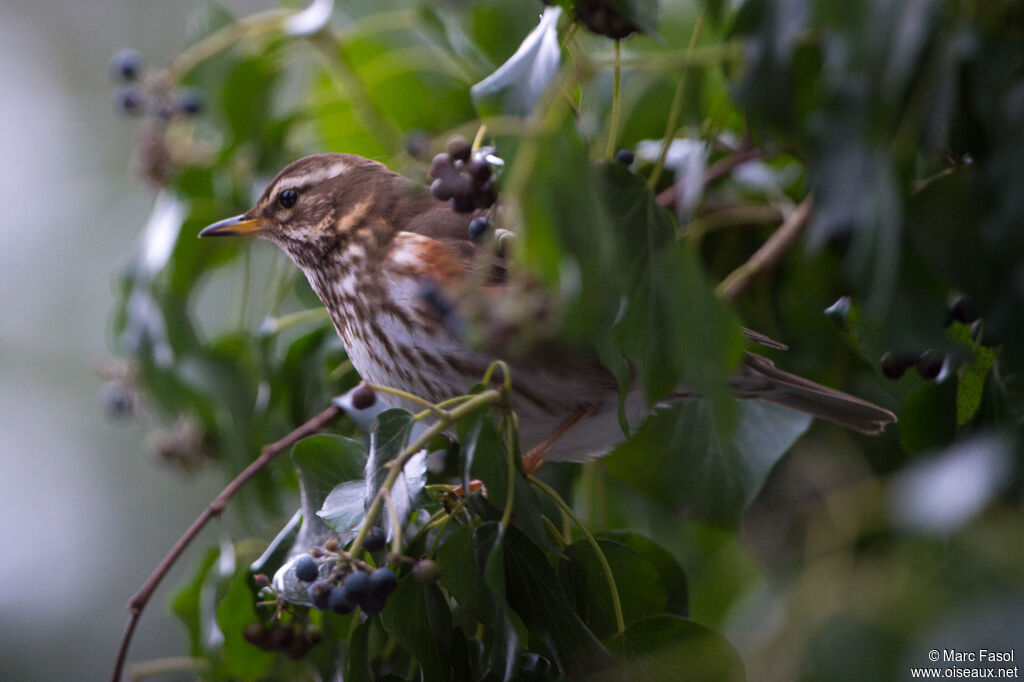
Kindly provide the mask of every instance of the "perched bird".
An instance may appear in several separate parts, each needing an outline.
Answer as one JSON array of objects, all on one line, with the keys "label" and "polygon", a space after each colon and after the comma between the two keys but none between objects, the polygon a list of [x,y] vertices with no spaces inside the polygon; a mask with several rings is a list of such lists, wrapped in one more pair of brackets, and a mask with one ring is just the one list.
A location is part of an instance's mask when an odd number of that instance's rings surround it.
[{"label": "perched bird", "polygon": [[[199,234],[203,237],[236,235],[257,236],[278,245],[300,267],[326,308],[356,370],[366,382],[398,388],[437,402],[462,394],[478,381],[494,358],[467,345],[438,312],[449,293],[459,291],[467,281],[481,282],[476,244],[468,237],[472,214],[456,213],[420,186],[376,162],[353,154],[316,154],[289,164],[273,179],[254,207],[244,214],[210,225]],[[594,359],[554,352],[512,364],[512,407],[519,413],[521,445],[530,450],[523,463],[533,470],[545,460],[580,461],[607,453],[623,436],[618,419],[617,380]],[[769,401],[873,435],[895,420],[893,413],[866,401],[777,369],[770,360],[749,352],[730,382],[737,397]],[[625,401],[626,418],[635,426],[650,412],[639,385],[631,389]],[[480,288],[491,293],[502,284],[502,270],[493,267]],[[778,346],[765,337],[749,332],[749,340]],[[675,398],[697,398],[681,387]],[[415,408],[389,396],[384,399],[402,407]]]}]

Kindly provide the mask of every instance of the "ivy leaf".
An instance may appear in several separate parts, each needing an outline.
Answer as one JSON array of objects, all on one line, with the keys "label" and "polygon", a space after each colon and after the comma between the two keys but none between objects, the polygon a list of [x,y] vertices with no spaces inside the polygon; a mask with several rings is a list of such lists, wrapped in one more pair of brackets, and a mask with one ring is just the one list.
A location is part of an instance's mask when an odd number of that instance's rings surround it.
[{"label": "ivy leaf", "polygon": [[613,530],[611,531],[602,531],[599,535],[627,546],[647,560],[657,571],[660,582],[666,591],[666,608],[669,613],[681,616],[689,616],[689,604],[686,572],[671,553],[647,537],[634,532]]},{"label": "ivy leaf", "polygon": [[262,651],[254,647],[244,639],[243,632],[246,625],[259,619],[255,609],[253,592],[248,571],[241,571],[231,582],[226,595],[217,607],[217,622],[224,638],[224,649],[223,672],[225,676],[245,680],[254,680],[263,674],[274,661],[274,654]]},{"label": "ivy leaf", "polygon": [[481,623],[490,623],[494,613],[494,598],[488,590],[483,571],[478,567],[474,550],[474,533],[472,528],[464,525],[448,536],[438,550],[436,558],[441,570],[441,583],[464,610]]},{"label": "ivy leaf", "polygon": [[560,63],[560,50],[557,31],[557,22],[561,15],[561,7],[547,7],[538,26],[524,39],[519,48],[505,63],[489,76],[472,87],[471,94],[474,103],[481,115],[501,114],[524,116],[529,114],[558,71]]},{"label": "ivy leaf", "polygon": [[732,433],[723,437],[713,423],[709,405],[703,400],[684,400],[651,415],[631,438],[619,445],[605,461],[609,473],[640,491],[687,513],[695,518],[722,525],[735,525],[742,510],[757,494],[775,463],[809,427],[812,418],[805,414],[760,401],[738,401],[739,420]]},{"label": "ivy leaf", "polygon": [[[387,464],[400,456],[407,446],[414,432],[414,423],[409,413],[399,409],[389,409],[379,414],[370,436],[370,451],[365,470],[366,480],[365,500],[368,504],[378,494],[390,471]],[[404,520],[413,509],[418,507],[424,499],[423,492],[426,481],[427,456],[425,449],[410,458],[391,489],[391,497],[400,520]],[[393,527],[390,517],[391,511],[385,506],[380,519],[390,538]],[[421,428],[421,424],[416,424],[416,429]]]},{"label": "ivy leaf", "polygon": [[347,534],[351,535],[359,529],[366,512],[365,496],[366,490],[366,481],[361,478],[356,480],[343,482],[337,486],[329,493],[317,515],[325,524],[338,533],[347,541]]},{"label": "ivy leaf", "polygon": [[504,571],[509,605],[519,616],[530,632],[536,634],[550,651],[560,669],[571,676],[584,674],[606,667],[611,661],[607,651],[574,610],[548,557],[541,548],[522,531],[512,526],[505,529],[504,542]]},{"label": "ivy leaf", "polygon": [[[664,613],[668,597],[666,588],[661,582],[658,572],[645,558],[628,546],[602,537],[597,542],[612,572],[626,624],[630,624],[648,616]],[[565,549],[570,560],[566,572],[575,597],[574,601],[582,619],[596,636],[603,638],[615,633],[617,629],[609,583],[597,555],[588,540],[580,539]]]},{"label": "ivy leaf", "polygon": [[607,640],[609,650],[621,657],[623,662],[593,679],[597,682],[627,679],[638,682],[743,682],[746,678],[742,661],[734,649],[723,637],[696,623],[677,616],[661,615],[645,619],[629,627],[624,634],[615,636]]},{"label": "ivy leaf", "polygon": [[410,574],[400,580],[396,589],[389,597],[380,618],[385,631],[417,660],[423,671],[423,679],[428,681],[450,679],[449,653],[451,645],[452,622],[449,607],[437,587],[421,585]]},{"label": "ivy leaf", "polygon": [[330,535],[330,530],[318,514],[329,494],[340,483],[360,477],[366,457],[364,446],[356,441],[341,436],[321,434],[308,437],[295,445],[291,454],[299,479],[301,506],[304,522],[295,544],[295,552],[303,552],[315,545],[322,544]]},{"label": "ivy leaf", "polygon": [[201,600],[203,588],[207,578],[217,561],[219,554],[219,550],[211,546],[203,556],[192,578],[172,595],[171,610],[185,625],[188,635],[190,655],[197,658],[203,655],[202,611]]},{"label": "ivy leaf", "polygon": [[489,620],[492,624],[492,639],[488,661],[488,669],[484,677],[487,682],[507,682],[514,679],[517,660],[520,650],[520,638],[512,621],[507,596],[508,592],[505,569],[505,528],[496,522],[487,522],[478,527],[473,536],[473,549],[476,557],[475,566],[483,577],[486,586],[490,591],[494,606],[495,617]]}]

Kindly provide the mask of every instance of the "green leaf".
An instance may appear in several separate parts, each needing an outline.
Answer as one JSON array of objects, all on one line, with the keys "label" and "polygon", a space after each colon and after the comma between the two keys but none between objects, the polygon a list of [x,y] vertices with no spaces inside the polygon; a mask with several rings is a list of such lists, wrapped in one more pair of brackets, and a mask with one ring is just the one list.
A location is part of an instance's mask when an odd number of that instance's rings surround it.
[{"label": "green leaf", "polygon": [[[487,490],[487,502],[501,514],[508,504],[509,470],[508,459],[511,455],[499,435],[490,411],[475,416],[474,420],[460,429],[460,440],[464,453],[465,481],[476,479],[482,481]],[[512,505],[512,512],[515,524],[546,549],[554,549],[541,518],[539,496],[518,470],[514,470],[514,487]]]},{"label": "green leaf", "polygon": [[955,438],[957,419],[957,382],[948,380],[940,383],[926,382],[914,389],[904,401],[899,416],[899,436],[900,444],[907,453],[944,446]]},{"label": "green leaf", "polygon": [[452,622],[447,603],[435,585],[425,586],[416,581],[410,574],[399,581],[397,589],[388,597],[387,604],[379,616],[386,632],[415,658],[421,667],[424,681],[444,680],[450,679],[450,664],[448,654],[451,644]]},{"label": "green leaf", "polygon": [[372,620],[367,619],[354,629],[348,641],[348,652],[345,658],[345,670],[344,681],[349,682],[373,682],[374,678],[370,664],[369,649],[369,637]]},{"label": "green leaf", "polygon": [[185,625],[188,635],[190,655],[197,658],[202,657],[204,653],[202,643],[203,639],[201,598],[203,586],[208,575],[215,565],[219,556],[219,548],[211,547],[205,553],[199,563],[192,578],[173,594],[171,600],[171,610]]},{"label": "green leaf", "polygon": [[217,607],[217,623],[224,637],[224,649],[223,672],[226,676],[243,680],[254,680],[270,667],[274,660],[274,654],[260,650],[244,639],[243,632],[246,625],[259,619],[255,609],[255,601],[248,571],[244,570],[236,575],[231,582],[226,595]]},{"label": "green leaf", "polygon": [[291,456],[299,478],[301,505],[304,521],[295,547],[303,551],[315,544],[321,544],[328,534],[327,528],[318,514],[328,496],[340,483],[361,478],[366,455],[363,445],[351,439],[336,435],[320,434],[303,439],[293,447]]},{"label": "green leaf", "polygon": [[271,575],[282,565],[293,546],[302,524],[303,517],[301,509],[296,511],[287,523],[278,533],[260,557],[255,560],[249,567],[251,573],[262,573]]},{"label": "green leaf", "polygon": [[560,669],[572,676],[595,671],[604,667],[611,661],[606,650],[573,609],[547,554],[524,533],[513,527],[507,527],[504,538],[504,566],[508,603],[531,633],[539,637],[551,653]]},{"label": "green leaf", "polygon": [[357,531],[366,513],[366,484],[364,479],[342,482],[331,490],[320,509],[316,514],[325,524],[335,531],[342,534]]},{"label": "green leaf", "polygon": [[[436,558],[441,570],[441,583],[458,604],[477,620],[484,624],[492,622],[494,612],[494,597],[489,591],[484,579],[483,571],[478,567],[474,550],[474,534],[472,528],[465,526],[459,528],[446,538],[438,550]],[[499,596],[505,596],[502,591]]]},{"label": "green leaf", "polygon": [[[626,545],[608,539],[599,539],[598,544],[612,571],[622,608],[624,620],[627,625],[647,617],[666,612],[667,592],[655,567],[642,556]],[[596,636],[602,639],[617,632],[617,628],[610,588],[605,573],[597,555],[588,540],[580,539],[565,550],[571,560],[566,570],[575,596],[575,605],[583,621]]]},{"label": "green leaf", "polygon": [[539,25],[525,38],[517,51],[495,72],[471,88],[472,99],[482,116],[501,114],[524,116],[528,115],[557,73],[560,65],[560,48],[558,40],[557,25],[562,10],[557,7],[547,7],[544,12]]},{"label": "green leaf", "polygon": [[981,404],[987,376],[995,361],[995,351],[991,348],[979,344],[975,347],[970,336],[970,328],[964,324],[956,322],[947,329],[947,335],[964,348],[970,349],[971,357],[970,362],[958,372],[959,379],[957,387],[956,404],[957,424],[962,427],[974,416]]},{"label": "green leaf", "polygon": [[739,420],[732,434],[722,438],[712,422],[709,406],[702,400],[683,400],[652,415],[630,439],[619,445],[605,461],[609,473],[640,491],[651,496],[696,518],[723,525],[735,525],[743,509],[757,494],[775,463],[807,429],[811,420],[808,415],[768,403],[756,401],[738,401]]},{"label": "green leaf", "polygon": [[[371,431],[369,456],[366,466],[367,487],[366,500],[373,500],[391,471],[387,464],[398,458],[408,446],[415,425],[409,412],[398,409],[388,409],[378,415]],[[426,500],[424,489],[426,482],[426,453],[420,452],[409,459],[390,491],[399,520],[403,522],[412,510],[422,505]],[[384,507],[380,523],[391,532],[390,508]]]},{"label": "green leaf", "polygon": [[510,609],[507,599],[508,592],[505,571],[505,528],[496,522],[488,522],[479,526],[473,534],[473,547],[476,558],[475,565],[482,575],[493,600],[495,615],[491,620],[491,644],[488,657],[488,668],[484,678],[488,682],[506,682],[514,678],[517,660],[520,650],[520,637],[512,621]]},{"label": "green leaf", "polygon": [[600,537],[610,539],[627,546],[647,560],[657,571],[660,581],[666,592],[666,608],[669,613],[681,616],[688,616],[689,608],[687,577],[683,568],[672,554],[649,538],[634,532],[617,530],[609,530],[598,533]]},{"label": "green leaf", "polygon": [[608,649],[623,659],[615,668],[595,677],[595,681],[627,680],[639,682],[741,682],[746,679],[743,664],[735,650],[723,637],[694,622],[675,616],[662,615],[649,618],[630,626],[624,635],[612,637],[607,641]]}]

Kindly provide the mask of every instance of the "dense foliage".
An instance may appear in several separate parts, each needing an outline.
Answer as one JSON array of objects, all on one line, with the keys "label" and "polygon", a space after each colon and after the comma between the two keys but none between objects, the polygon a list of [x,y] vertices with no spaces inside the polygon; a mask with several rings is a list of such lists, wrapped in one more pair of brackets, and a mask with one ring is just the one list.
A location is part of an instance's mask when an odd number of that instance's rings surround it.
[{"label": "dense foliage", "polygon": [[[934,648],[1019,644],[1024,553],[1020,545],[1024,393],[1024,10],[1012,0],[748,0],[744,2],[627,0],[388,2],[317,3],[238,18],[210,2],[196,18],[191,45],[161,70],[132,50],[114,56],[117,107],[139,118],[138,169],[159,191],[134,264],[121,276],[113,326],[121,362],[110,366],[110,408],[150,412],[165,425],[148,440],[161,457],[184,468],[218,467],[230,479],[273,442],[337,399],[349,414],[326,433],[305,439],[251,482],[231,506],[252,535],[208,550],[171,605],[187,628],[191,664],[209,679],[404,679],[901,679]],[[249,244],[194,239],[201,227],[244,210],[280,166],[305,154],[332,149],[372,157],[427,185],[431,159],[458,133],[495,161],[498,208],[477,231],[508,230],[518,297],[469,321],[467,337],[510,356],[547,342],[595,350],[620,379],[636,371],[652,404],[684,380],[707,398],[662,409],[604,459],[582,465],[550,465],[528,479],[519,468],[515,417],[506,410],[501,366],[459,401],[412,416],[365,392],[310,286],[282,253]],[[725,384],[744,350],[740,322],[792,347],[766,351],[780,366],[892,408],[901,420],[881,437],[860,436],[771,405],[735,402]],[[458,445],[423,424],[439,412],[459,435]]]}]

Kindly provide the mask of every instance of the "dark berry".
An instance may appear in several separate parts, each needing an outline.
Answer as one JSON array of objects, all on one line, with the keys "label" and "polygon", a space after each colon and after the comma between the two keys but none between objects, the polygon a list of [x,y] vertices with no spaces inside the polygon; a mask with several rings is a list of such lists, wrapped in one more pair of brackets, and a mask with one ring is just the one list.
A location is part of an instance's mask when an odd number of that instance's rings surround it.
[{"label": "dark berry", "polygon": [[362,571],[357,570],[348,575],[344,580],[342,585],[352,600],[357,603],[361,603],[366,596],[371,593],[370,578],[368,574]]},{"label": "dark berry", "polygon": [[283,648],[284,654],[293,660],[300,660],[306,656],[313,645],[303,636],[296,636],[288,646]]},{"label": "dark berry", "polygon": [[425,159],[430,149],[430,136],[425,132],[421,130],[413,130],[408,133],[405,140],[405,149],[408,154],[414,158],[419,159]]},{"label": "dark berry", "polygon": [[1001,341],[999,337],[991,329],[991,325],[986,325],[981,318],[971,324],[970,331],[971,338],[982,346],[990,347],[998,345]]},{"label": "dark berry", "polygon": [[849,317],[851,304],[851,300],[849,296],[843,296],[838,299],[824,311],[826,315],[839,325],[844,331],[848,329]]},{"label": "dark berry", "polygon": [[126,48],[117,51],[113,56],[110,64],[111,74],[114,79],[118,81],[134,81],[138,79],[141,73],[142,65],[142,61],[141,54],[136,50]]},{"label": "dark berry", "polygon": [[635,159],[635,155],[633,151],[625,149],[622,149],[617,152],[615,156],[615,161],[626,166],[631,166]]},{"label": "dark berry", "polygon": [[446,146],[446,150],[452,159],[465,162],[469,160],[472,151],[470,143],[461,135],[456,135],[448,139]]},{"label": "dark berry", "polygon": [[262,588],[270,586],[271,582],[267,575],[261,573],[253,575],[253,579],[256,586]]},{"label": "dark berry", "polygon": [[944,362],[945,356],[942,352],[936,349],[928,349],[921,354],[916,363],[916,368],[921,377],[928,379],[934,379],[940,374]]},{"label": "dark berry", "polygon": [[243,636],[246,641],[255,646],[262,647],[267,643],[269,632],[262,622],[257,621],[248,623],[243,630]]},{"label": "dark berry", "polygon": [[135,84],[127,84],[119,87],[115,94],[115,105],[118,111],[127,115],[138,116],[144,112],[146,103],[146,96],[144,90],[139,86]]},{"label": "dark berry", "polygon": [[883,374],[890,379],[898,379],[903,376],[907,369],[916,364],[918,358],[903,354],[891,352],[887,352],[881,358],[880,363]]},{"label": "dark berry", "polygon": [[295,562],[294,567],[296,577],[300,580],[306,582],[313,582],[319,577],[318,566],[315,559],[307,554],[302,556]]},{"label": "dark berry", "polygon": [[477,203],[473,194],[456,194],[451,200],[451,208],[457,213],[470,213],[477,208]]},{"label": "dark berry", "polygon": [[322,629],[314,625],[309,625],[305,634],[305,638],[311,646],[315,646],[323,641],[324,633]]},{"label": "dark berry", "polygon": [[450,184],[439,178],[431,184],[431,192],[434,197],[439,200],[446,201],[453,198],[454,192]]},{"label": "dark berry", "polygon": [[335,586],[330,581],[324,580],[318,580],[308,588],[308,595],[311,602],[314,607],[320,610],[324,610],[328,609],[329,597]]},{"label": "dark berry", "polygon": [[186,115],[192,116],[201,113],[203,106],[203,100],[199,91],[192,89],[186,89],[179,94],[176,100],[175,107],[176,111]]},{"label": "dark berry", "polygon": [[354,610],[356,605],[345,588],[336,585],[331,591],[328,598],[327,605],[328,609],[340,615],[346,615]]},{"label": "dark berry", "polygon": [[613,0],[578,0],[575,5],[576,17],[592,32],[615,39],[621,39],[639,30],[639,27],[620,15]]},{"label": "dark berry", "polygon": [[358,387],[352,392],[351,399],[352,406],[357,410],[362,410],[370,408],[375,404],[376,400],[375,392],[367,385],[363,384]]},{"label": "dark berry", "polygon": [[386,603],[386,597],[376,594],[371,593],[366,596],[364,600],[360,604],[360,608],[368,615],[375,615],[383,610]]},{"label": "dark berry", "polygon": [[267,643],[270,650],[281,650],[290,646],[295,639],[295,630],[293,626],[289,625],[280,625],[270,630]]},{"label": "dark berry", "polygon": [[393,570],[387,567],[383,567],[375,570],[369,577],[369,586],[372,593],[385,597],[391,594],[397,586],[397,577]]},{"label": "dark berry", "polygon": [[440,567],[437,562],[429,559],[425,559],[416,563],[413,569],[413,576],[419,582],[426,585],[435,584],[440,577]]},{"label": "dark berry", "polygon": [[491,225],[490,221],[486,218],[482,217],[476,217],[470,223],[468,229],[470,239],[475,242],[480,240],[486,233],[490,229]]},{"label": "dark berry", "polygon": [[949,310],[949,316],[951,320],[966,324],[969,324],[976,320],[978,317],[969,298],[965,296],[961,296],[952,303]]},{"label": "dark berry", "polygon": [[491,168],[487,162],[479,158],[475,158],[467,163],[465,167],[466,172],[478,183],[485,183],[491,176]]},{"label": "dark berry", "polygon": [[532,681],[537,680],[548,680],[554,677],[554,669],[550,661],[546,658],[538,654],[529,652],[524,652],[520,654],[519,663],[520,679]]},{"label": "dark berry", "polygon": [[497,193],[493,181],[489,180],[478,189],[475,196],[475,202],[476,208],[488,208],[494,204],[497,198]]},{"label": "dark berry", "polygon": [[387,540],[385,532],[380,527],[372,527],[367,534],[364,540],[364,548],[368,551],[372,552],[384,549]]}]

